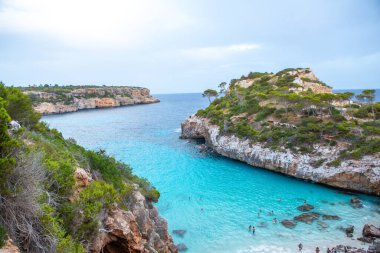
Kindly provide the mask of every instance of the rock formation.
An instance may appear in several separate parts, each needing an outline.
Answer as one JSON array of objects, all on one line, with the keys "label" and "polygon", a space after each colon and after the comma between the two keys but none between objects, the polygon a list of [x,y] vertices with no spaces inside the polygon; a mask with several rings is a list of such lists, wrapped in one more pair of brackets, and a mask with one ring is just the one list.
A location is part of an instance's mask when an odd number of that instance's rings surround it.
[{"label": "rock formation", "polygon": [[340,151],[339,147],[333,147],[318,145],[314,147],[319,155],[311,154],[297,154],[288,149],[284,148],[280,150],[273,150],[264,146],[264,144],[251,142],[250,140],[237,137],[236,135],[223,133],[219,126],[212,124],[208,119],[193,115],[185,120],[181,125],[182,133],[181,138],[198,139],[205,139],[207,145],[213,150],[221,155],[247,163],[253,166],[260,167],[292,176],[298,178],[312,181],[340,188],[362,192],[371,194],[380,195],[380,154],[369,155],[365,156],[359,160],[344,160],[338,167],[330,167],[322,165],[318,167],[313,166],[314,162],[322,158],[327,161],[332,161],[338,157]]},{"label": "rock formation", "polygon": [[124,106],[129,105],[153,103],[159,102],[159,100],[151,96],[149,89],[137,87],[95,87],[71,89],[67,88],[64,92],[54,91],[54,89],[48,92],[36,90],[32,88],[28,88],[24,93],[30,96],[33,102],[35,110],[43,114],[56,114],[70,112],[74,112],[83,109],[88,109],[103,108]]}]

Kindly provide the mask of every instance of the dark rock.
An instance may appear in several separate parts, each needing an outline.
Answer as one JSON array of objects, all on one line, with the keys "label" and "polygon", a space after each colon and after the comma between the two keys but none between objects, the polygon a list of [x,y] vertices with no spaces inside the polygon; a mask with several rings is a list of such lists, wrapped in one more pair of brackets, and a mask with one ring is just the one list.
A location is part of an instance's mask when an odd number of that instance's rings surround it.
[{"label": "dark rock", "polygon": [[180,252],[187,251],[188,248],[187,247],[184,243],[179,243],[181,244],[176,245],[177,248]]},{"label": "dark rock", "polygon": [[312,210],[313,208],[314,210],[314,206],[313,206],[309,204],[306,203],[296,208],[298,209],[298,210],[303,212]]},{"label": "dark rock", "polygon": [[338,227],[338,229],[346,233],[347,237],[353,237],[354,227],[355,226],[350,225],[347,227],[341,227],[343,226]]},{"label": "dark rock", "polygon": [[373,237],[380,238],[380,228],[378,228],[373,225],[365,224],[363,228],[363,229],[362,233],[364,237]]},{"label": "dark rock", "polygon": [[340,220],[341,218],[339,216],[335,215],[329,215],[325,214],[322,216],[323,220]]},{"label": "dark rock", "polygon": [[180,230],[173,230],[173,232],[172,230],[173,234],[177,235],[181,237],[183,237],[186,232],[186,230],[178,229]]},{"label": "dark rock", "polygon": [[340,245],[339,245],[335,247],[338,252],[356,253],[366,253],[368,252],[364,249],[360,249],[355,247]]},{"label": "dark rock", "polygon": [[357,240],[367,243],[372,243],[373,239],[368,237],[360,237],[358,238],[357,239]]},{"label": "dark rock", "polygon": [[294,221],[285,219],[286,220],[282,220],[281,223],[281,224],[287,228],[290,228],[291,229],[295,227],[296,225],[296,223]]},{"label": "dark rock", "polygon": [[351,207],[356,208],[362,208],[363,206],[363,205],[360,199],[356,197],[352,197],[354,198],[351,198],[350,203]]},{"label": "dark rock", "polygon": [[312,222],[320,217],[320,214],[318,213],[312,212],[308,212],[310,213],[304,213],[295,217],[294,216],[294,221],[295,220],[307,223],[307,224],[311,224]]},{"label": "dark rock", "polygon": [[329,227],[327,223],[320,221],[317,222],[320,227],[324,229]]}]

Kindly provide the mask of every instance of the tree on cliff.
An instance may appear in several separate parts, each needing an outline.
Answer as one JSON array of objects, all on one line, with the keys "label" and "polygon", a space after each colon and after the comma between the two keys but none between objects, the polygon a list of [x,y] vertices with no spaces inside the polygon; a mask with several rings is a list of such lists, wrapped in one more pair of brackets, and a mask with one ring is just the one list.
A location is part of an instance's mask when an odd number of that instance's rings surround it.
[{"label": "tree on cliff", "polygon": [[208,89],[204,91],[202,95],[203,97],[207,97],[210,103],[211,103],[211,97],[215,97],[215,99],[218,95],[218,92],[216,90],[210,89]]},{"label": "tree on cliff", "polygon": [[375,119],[375,113],[373,104],[375,97],[375,90],[371,90],[367,89],[368,90],[363,90],[361,94],[357,95],[356,98],[360,101],[368,104],[372,107],[371,108],[373,119],[374,121]]}]

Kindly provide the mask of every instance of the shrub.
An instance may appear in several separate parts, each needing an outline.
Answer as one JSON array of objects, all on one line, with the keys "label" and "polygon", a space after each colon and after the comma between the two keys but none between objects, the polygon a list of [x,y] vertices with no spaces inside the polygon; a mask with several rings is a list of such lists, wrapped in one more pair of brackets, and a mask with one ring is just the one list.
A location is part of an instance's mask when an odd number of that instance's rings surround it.
[{"label": "shrub", "polygon": [[5,229],[1,224],[0,227],[0,248],[4,246],[7,239],[7,234]]},{"label": "shrub", "polygon": [[329,166],[333,167],[337,167],[341,164],[341,160],[342,159],[338,158],[326,164]]}]

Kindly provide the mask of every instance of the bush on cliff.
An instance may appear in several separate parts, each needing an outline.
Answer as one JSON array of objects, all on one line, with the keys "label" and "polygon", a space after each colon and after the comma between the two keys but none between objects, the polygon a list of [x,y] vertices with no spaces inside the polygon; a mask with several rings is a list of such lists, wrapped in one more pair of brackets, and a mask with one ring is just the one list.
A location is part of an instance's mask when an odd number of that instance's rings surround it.
[{"label": "bush on cliff", "polygon": [[[9,88],[0,83],[0,216],[0,244],[5,233],[21,248],[27,252],[35,252],[48,253],[52,252],[65,253],[84,253],[87,245],[98,230],[98,216],[109,206],[115,204],[122,208],[126,209],[126,203],[131,200],[132,185],[136,183],[148,200],[157,201],[160,193],[146,180],[133,175],[130,167],[105,154],[104,151],[88,151],[71,140],[64,139],[61,133],[54,129],[50,129],[44,122],[38,122],[39,116],[32,109],[30,99],[14,88]],[[75,177],[75,172],[78,167],[85,168],[94,175],[94,180],[78,194]],[[20,120],[22,128],[18,130],[11,130],[7,124],[12,120]]]}]

